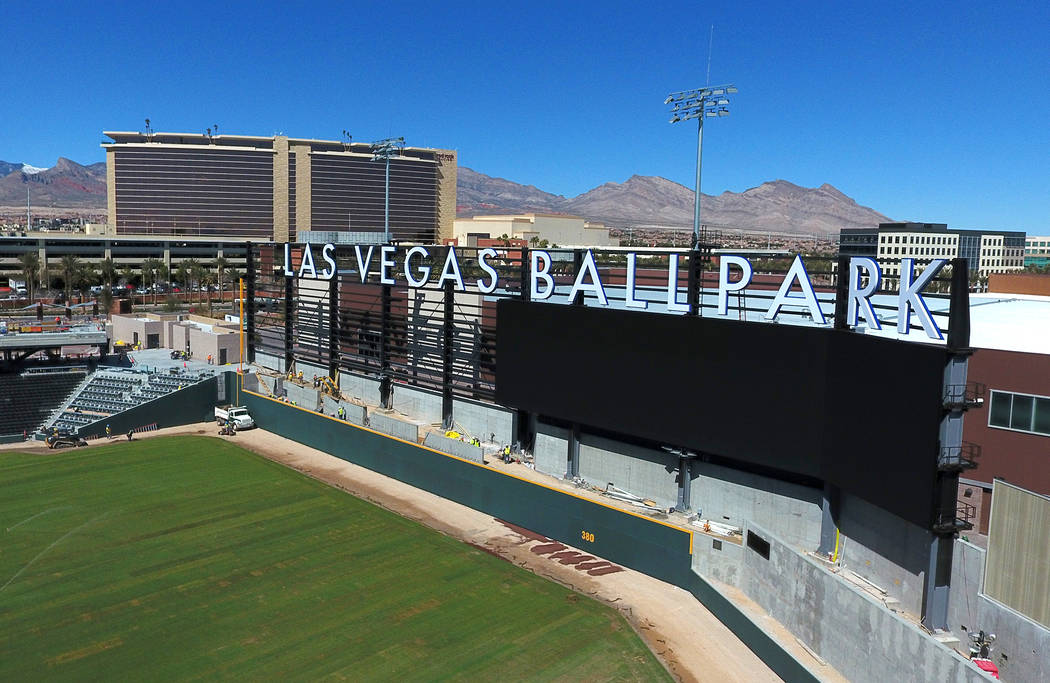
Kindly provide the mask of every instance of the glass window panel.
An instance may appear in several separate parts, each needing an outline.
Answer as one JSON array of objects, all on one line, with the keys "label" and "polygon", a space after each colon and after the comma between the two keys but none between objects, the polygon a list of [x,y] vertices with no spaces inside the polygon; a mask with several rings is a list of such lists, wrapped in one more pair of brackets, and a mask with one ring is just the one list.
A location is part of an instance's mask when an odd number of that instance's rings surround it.
[{"label": "glass window panel", "polygon": [[993,426],[1005,427],[1009,427],[1011,394],[993,391],[992,393],[989,424]]},{"label": "glass window panel", "polygon": [[1050,435],[1050,398],[1040,398],[1036,400],[1033,430],[1040,433]]},{"label": "glass window panel", "polygon": [[1015,429],[1026,430],[1031,430],[1032,426],[1032,412],[1034,400],[1032,397],[1018,395],[1014,395],[1011,414],[1010,427]]}]

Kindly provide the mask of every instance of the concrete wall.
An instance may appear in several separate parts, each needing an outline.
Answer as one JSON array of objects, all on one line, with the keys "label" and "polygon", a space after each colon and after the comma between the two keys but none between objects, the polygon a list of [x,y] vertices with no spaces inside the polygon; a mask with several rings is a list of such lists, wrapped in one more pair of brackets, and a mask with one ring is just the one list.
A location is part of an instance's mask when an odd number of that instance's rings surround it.
[{"label": "concrete wall", "polygon": [[996,634],[997,639],[991,652],[991,658],[999,668],[1002,680],[1023,683],[1042,683],[1050,680],[1050,630],[1010,608],[981,594],[978,598],[978,624],[972,627]]},{"label": "concrete wall", "polygon": [[851,681],[877,683],[888,681],[985,681],[980,671],[955,651],[931,637],[916,624],[894,613],[858,588],[837,577],[815,560],[798,553],[767,530],[756,525],[748,527],[771,545],[768,561],[751,548],[744,547],[741,588],[770,614]]},{"label": "concrete wall", "polygon": [[323,377],[327,377],[329,373],[329,369],[325,366],[304,362],[306,361],[296,360],[295,367],[296,372],[302,372],[305,381],[312,383],[313,376]]},{"label": "concrete wall", "polygon": [[320,391],[309,386],[305,387],[289,381],[284,381],[283,384],[287,399],[301,407],[311,410],[316,410],[320,404]]},{"label": "concrete wall", "polygon": [[436,433],[428,433],[424,440],[424,445],[437,450],[474,462],[484,464],[482,449],[465,442],[447,437]]},{"label": "concrete wall", "polygon": [[609,483],[632,494],[653,500],[662,507],[671,507],[676,504],[678,487],[677,480],[678,457],[665,453],[588,434],[581,432],[579,449],[580,459],[580,476],[593,485],[603,487]]},{"label": "concrete wall", "polygon": [[692,565],[694,571],[706,579],[713,579],[725,584],[736,587],[740,585],[744,549],[741,544],[734,543],[727,539],[719,539],[698,532],[694,534]]},{"label": "concrete wall", "polygon": [[392,404],[393,409],[418,421],[428,423],[440,423],[442,419],[442,395],[408,387],[407,385],[395,384],[393,390]]},{"label": "concrete wall", "polygon": [[963,653],[967,652],[969,642],[967,631],[982,628],[978,616],[978,597],[982,585],[985,557],[985,550],[964,541],[956,540],[953,545],[953,552],[951,586],[949,594],[948,619],[948,627],[961,643],[957,646]]},{"label": "concrete wall", "polygon": [[285,369],[284,357],[268,354],[257,350],[255,357],[255,362],[260,366],[283,373]]},{"label": "concrete wall", "polygon": [[379,382],[378,380],[350,373],[341,372],[339,376],[340,383],[339,384],[340,390],[344,395],[358,399],[369,405],[378,406],[380,402]]},{"label": "concrete wall", "polygon": [[418,443],[418,426],[414,424],[402,421],[387,415],[376,412],[371,412],[368,417],[368,426],[372,429],[412,443]]},{"label": "concrete wall", "polygon": [[791,546],[812,551],[819,545],[822,491],[702,461],[695,461],[692,466],[691,505],[702,517],[740,527],[751,521],[772,529]]},{"label": "concrete wall", "polygon": [[558,427],[541,423],[537,423],[533,457],[537,471],[561,478],[566,474],[567,466],[568,430]]},{"label": "concrete wall", "polygon": [[920,616],[925,573],[930,551],[931,535],[929,531],[905,521],[857,497],[844,493],[841,497],[840,513],[837,521],[840,531],[845,537],[840,550],[840,564],[878,585],[890,596],[900,601],[901,608],[914,616]]},{"label": "concrete wall", "polygon": [[476,436],[483,441],[493,440],[497,443],[509,445],[515,440],[515,416],[514,412],[494,406],[461,399],[453,399],[453,412],[455,424],[472,436]]},{"label": "concrete wall", "polygon": [[956,541],[953,550],[952,582],[951,586],[948,619],[953,635],[960,640],[956,648],[966,654],[970,643],[966,632],[983,630],[998,636],[991,652],[991,658],[1000,669],[1003,680],[1035,683],[1050,680],[1050,631],[1033,620],[981,593],[986,553],[983,549],[963,541]]}]

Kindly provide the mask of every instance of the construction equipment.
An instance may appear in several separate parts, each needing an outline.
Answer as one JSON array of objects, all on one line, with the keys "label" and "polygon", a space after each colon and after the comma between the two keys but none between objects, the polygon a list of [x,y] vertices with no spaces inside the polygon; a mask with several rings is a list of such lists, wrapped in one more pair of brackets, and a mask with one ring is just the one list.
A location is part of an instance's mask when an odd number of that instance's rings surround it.
[{"label": "construction equipment", "polygon": [[324,376],[319,378],[321,391],[337,399],[341,395],[337,385],[330,377]]},{"label": "construction equipment", "polygon": [[71,434],[56,433],[49,435],[46,439],[46,443],[49,449],[55,449],[69,447],[80,447],[88,445],[86,440]]}]

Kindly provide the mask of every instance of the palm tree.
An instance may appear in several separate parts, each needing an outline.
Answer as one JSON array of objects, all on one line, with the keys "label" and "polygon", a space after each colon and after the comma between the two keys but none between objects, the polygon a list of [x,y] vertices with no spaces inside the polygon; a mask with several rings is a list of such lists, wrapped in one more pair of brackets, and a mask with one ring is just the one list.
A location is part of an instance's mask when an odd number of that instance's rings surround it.
[{"label": "palm tree", "polygon": [[71,302],[72,292],[74,281],[80,268],[80,262],[78,257],[74,255],[66,255],[61,257],[60,267],[63,277],[63,281],[66,297],[67,304]]},{"label": "palm tree", "polygon": [[99,275],[92,265],[87,263],[82,263],[76,274],[76,281],[77,287],[80,291],[81,295],[81,303],[87,298],[87,292],[91,286],[99,280]]},{"label": "palm tree", "polygon": [[112,258],[108,257],[100,263],[100,273],[102,282],[106,285],[111,288],[117,280],[117,268]]},{"label": "palm tree", "polygon": [[158,269],[161,262],[157,259],[153,258],[149,258],[143,262],[142,266],[143,280],[144,285],[151,286],[154,291],[154,304],[156,300],[155,294],[157,273]]},{"label": "palm tree", "polygon": [[197,299],[199,305],[203,300],[201,296],[200,287],[202,280],[207,271],[197,259],[190,259],[188,263],[191,275],[195,286],[194,287],[197,291]]},{"label": "palm tree", "polygon": [[216,277],[216,283],[218,286],[220,304],[223,300],[224,282],[225,280],[226,270],[229,266],[229,262],[224,257],[220,256],[215,259]]},{"label": "palm tree", "polygon": [[[158,260],[156,268],[156,275],[163,281],[167,283],[171,274],[170,269],[165,262]],[[154,302],[156,305],[156,291],[154,297]]]},{"label": "palm tree", "polygon": [[208,315],[211,316],[212,312],[212,298],[210,295],[210,286],[213,281],[214,275],[202,268],[204,272],[200,280],[201,285],[205,288],[205,293],[207,300]]},{"label": "palm tree", "polygon": [[34,284],[40,273],[40,261],[38,252],[27,252],[18,258],[22,268],[22,273],[25,280],[29,298],[31,302],[34,297]]},{"label": "palm tree", "polygon": [[121,270],[121,275],[126,285],[132,285],[135,274],[134,268],[130,265],[125,265]]},{"label": "palm tree", "polygon": [[175,272],[174,277],[180,284],[185,290],[190,277],[189,267],[185,261],[179,264]]}]

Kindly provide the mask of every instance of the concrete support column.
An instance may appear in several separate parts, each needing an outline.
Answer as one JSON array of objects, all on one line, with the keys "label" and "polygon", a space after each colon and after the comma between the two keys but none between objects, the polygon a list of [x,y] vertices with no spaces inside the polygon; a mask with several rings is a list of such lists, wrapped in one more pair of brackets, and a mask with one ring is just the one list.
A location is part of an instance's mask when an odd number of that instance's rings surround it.
[{"label": "concrete support column", "polygon": [[819,545],[817,551],[823,558],[833,557],[837,547],[839,531],[836,521],[839,510],[839,490],[834,486],[825,482],[823,493],[821,509],[822,513]]},{"label": "concrete support column", "polygon": [[389,341],[392,293],[390,285],[382,285],[381,296],[380,347],[379,351],[380,371],[379,379],[380,383],[380,400],[382,408],[387,409],[392,408],[392,380],[390,376],[389,354],[388,345]]},{"label": "concrete support column", "polygon": [[284,342],[285,368],[286,372],[291,372],[294,361],[294,334],[293,319],[294,315],[293,282],[293,277],[285,277],[284,323]]},{"label": "concrete support column", "polygon": [[567,466],[566,473],[564,478],[570,480],[574,479],[579,476],[579,460],[580,432],[579,425],[573,424],[568,431],[567,446]]},{"label": "concrete support column", "polygon": [[338,378],[340,350],[339,295],[339,278],[337,272],[329,282],[328,303],[328,362],[329,378],[335,382]]},{"label": "concrete support column", "polygon": [[676,511],[684,513],[690,510],[691,506],[691,498],[690,494],[691,486],[691,467],[692,457],[682,454],[679,458],[677,503],[675,507]]}]

